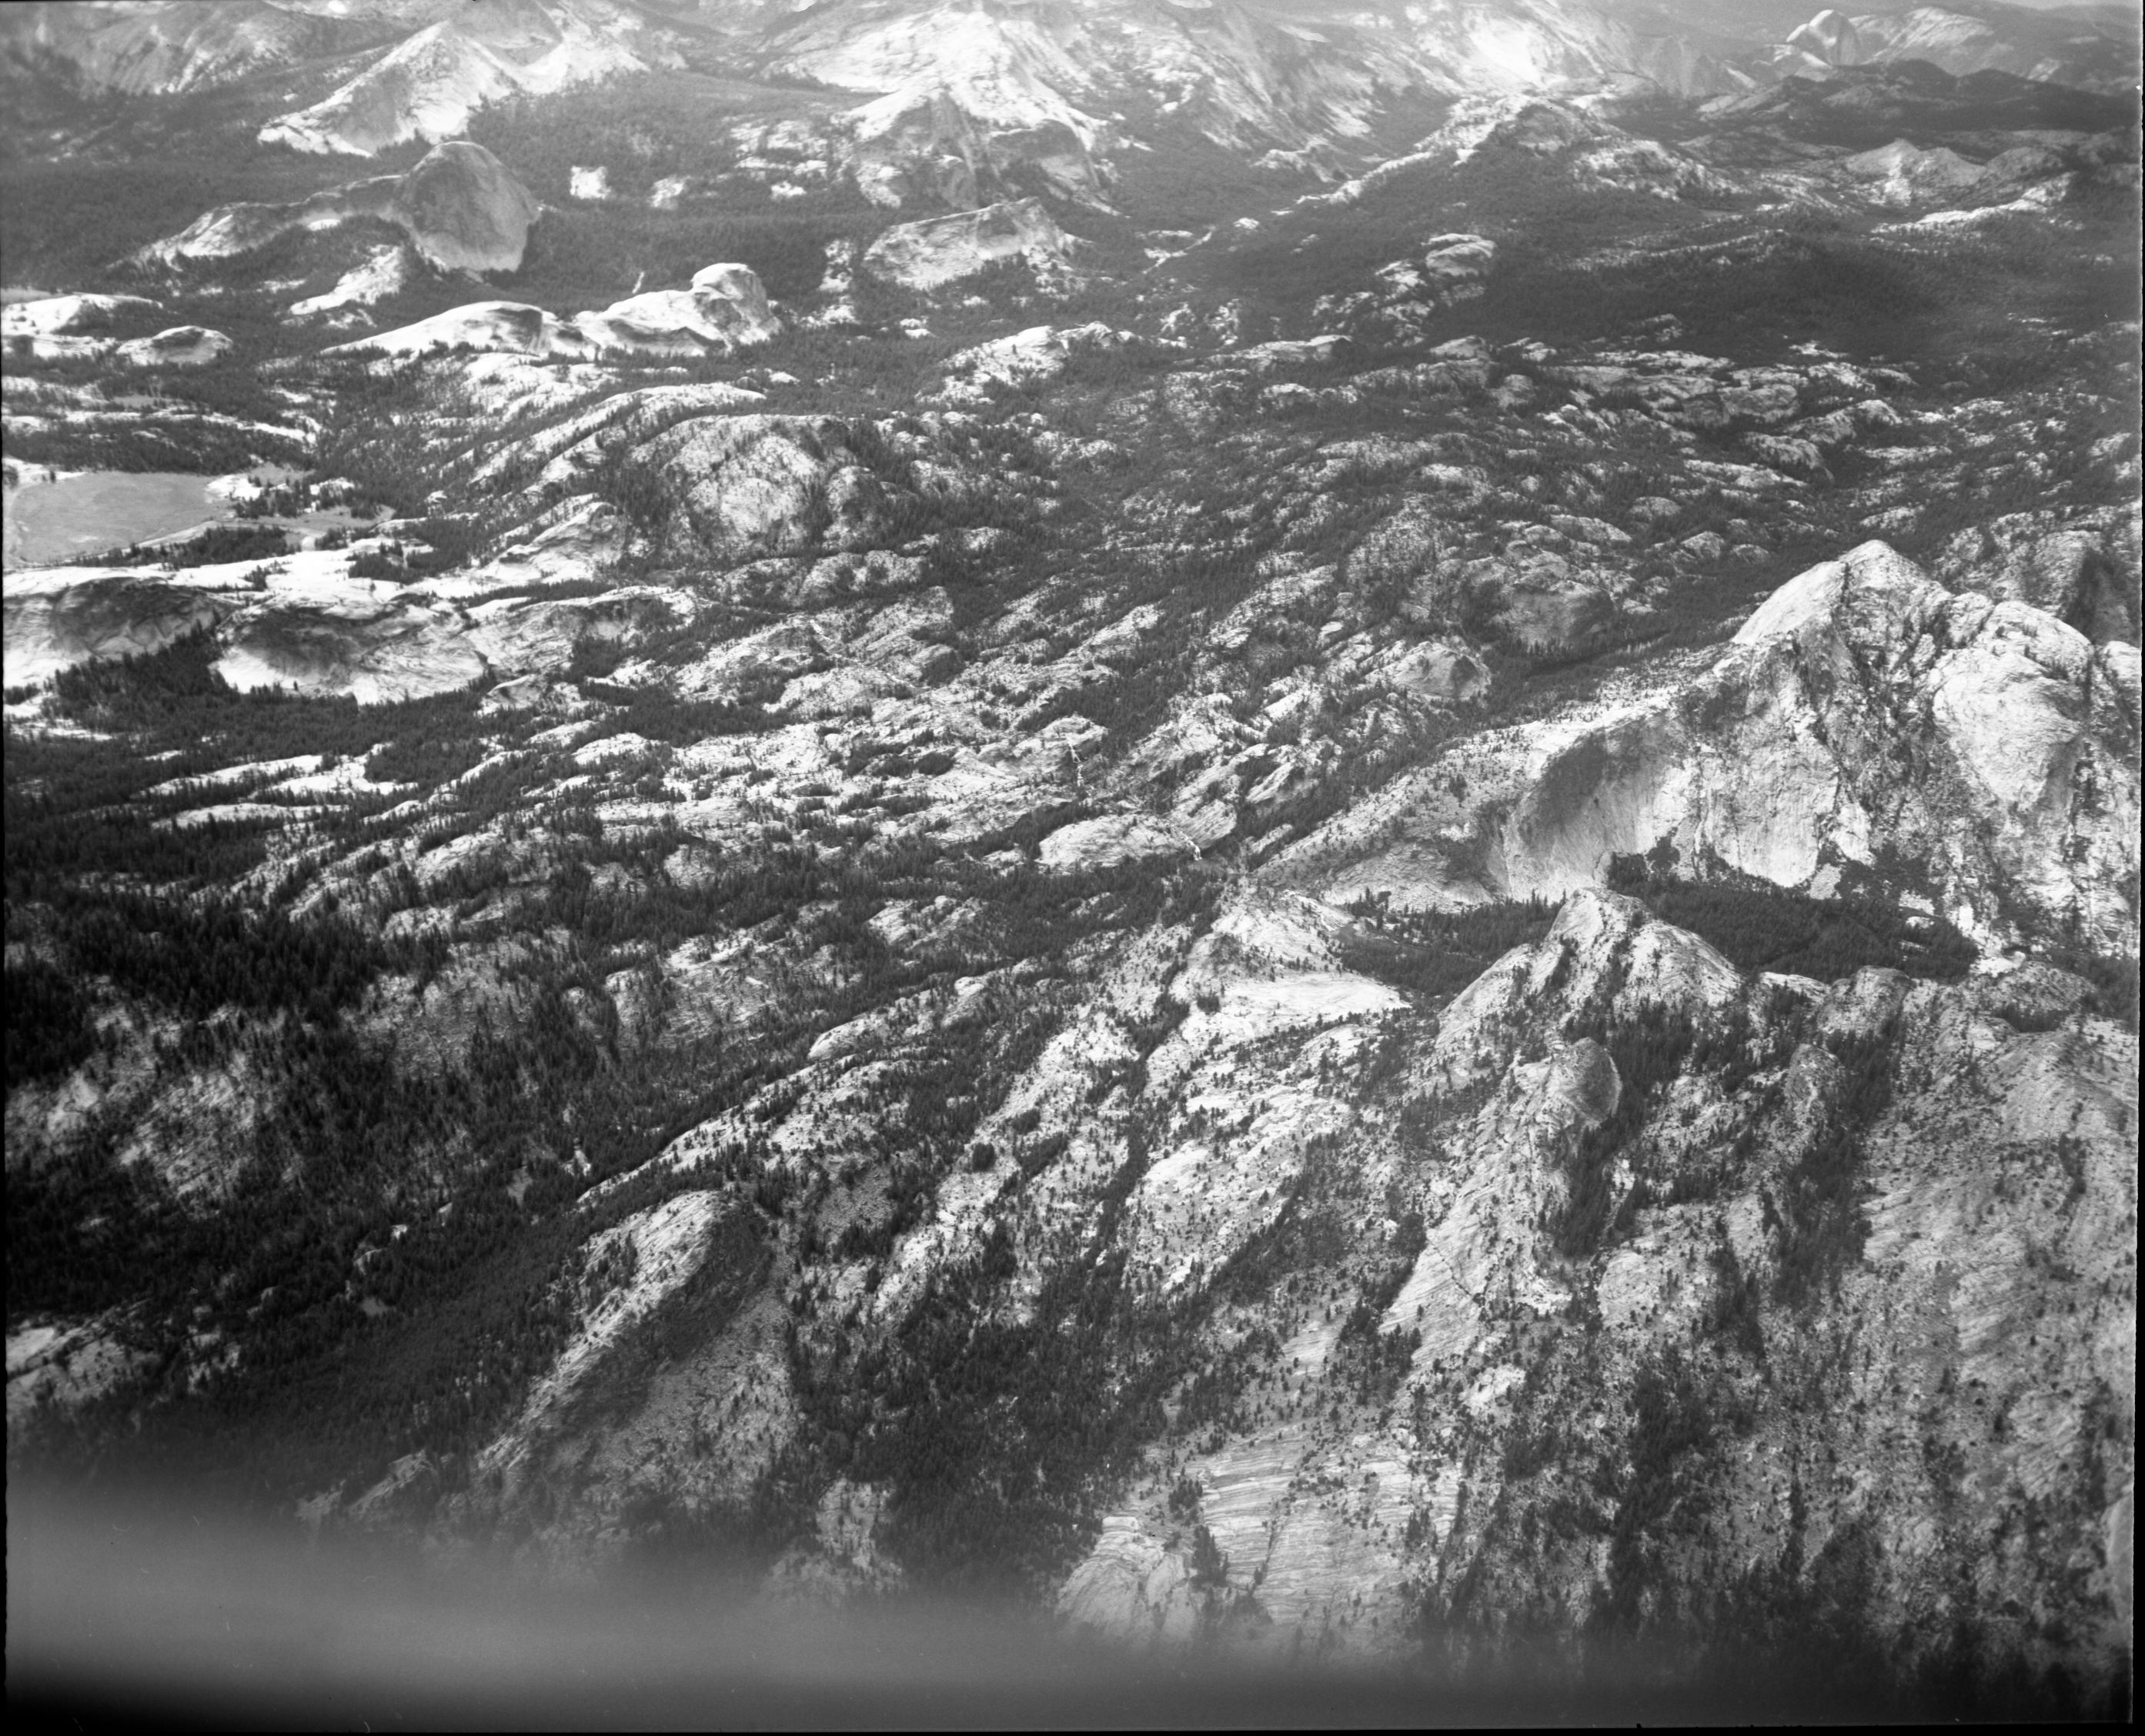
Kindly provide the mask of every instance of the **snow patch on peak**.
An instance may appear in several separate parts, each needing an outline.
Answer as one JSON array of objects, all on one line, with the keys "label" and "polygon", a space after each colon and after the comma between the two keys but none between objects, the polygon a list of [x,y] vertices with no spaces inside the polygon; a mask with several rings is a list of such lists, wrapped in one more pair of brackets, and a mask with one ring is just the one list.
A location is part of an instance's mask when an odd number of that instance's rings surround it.
[{"label": "snow patch on peak", "polygon": [[276,118],[260,128],[261,144],[282,144],[306,154],[370,156],[387,147],[416,138],[440,139],[461,132],[475,109],[515,93],[520,88],[510,69],[486,47],[443,21],[414,34],[371,67],[315,105]]},{"label": "snow patch on peak", "polygon": [[636,52],[622,18],[592,21],[570,7],[554,7],[543,13],[548,29],[532,41],[484,40],[454,20],[442,20],[416,32],[315,105],[275,118],[259,129],[259,141],[314,154],[368,155],[414,139],[437,141],[459,135],[478,108],[520,94],[545,95],[625,73],[644,72],[674,56]]}]

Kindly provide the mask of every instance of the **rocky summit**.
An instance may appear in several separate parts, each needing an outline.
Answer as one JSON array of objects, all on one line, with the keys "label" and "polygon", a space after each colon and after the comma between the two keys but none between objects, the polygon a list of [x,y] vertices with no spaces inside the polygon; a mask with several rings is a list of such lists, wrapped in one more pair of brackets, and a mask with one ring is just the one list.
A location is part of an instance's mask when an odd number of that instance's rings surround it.
[{"label": "rocky summit", "polygon": [[[2137,17],[2119,8],[1490,0],[1450,7],[1226,0],[223,0],[0,9],[0,446],[4,446],[8,1471],[24,1490],[217,1503],[280,1548],[408,1573],[420,1599],[490,1572],[617,1599],[719,1586],[777,1624],[1004,1619],[1156,1680],[1392,1682],[1454,1696],[1550,1682],[1569,1704],[1870,1716],[2127,1715],[2133,1621],[2141,695]],[[230,1637],[204,1624],[175,1676],[226,1693]],[[586,1639],[530,1651],[540,1692],[580,1669]],[[62,1607],[10,1582],[16,1633]],[[112,1632],[197,1619],[127,1602]]]},{"label": "rocky summit", "polygon": [[316,232],[373,220],[397,226],[424,262],[441,271],[514,272],[521,266],[530,224],[539,213],[540,205],[489,150],[465,140],[435,146],[406,173],[345,185],[288,204],[244,204],[213,207],[180,232],[149,245],[143,261],[177,269],[194,261],[251,256],[291,232]]}]

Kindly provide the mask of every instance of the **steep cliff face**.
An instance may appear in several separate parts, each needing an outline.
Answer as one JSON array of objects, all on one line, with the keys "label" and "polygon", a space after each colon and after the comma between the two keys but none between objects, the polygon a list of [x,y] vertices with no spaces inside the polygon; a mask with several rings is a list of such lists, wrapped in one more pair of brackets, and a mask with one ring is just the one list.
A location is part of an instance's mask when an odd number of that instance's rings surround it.
[{"label": "steep cliff face", "polygon": [[1854,20],[1834,8],[1820,12],[1789,34],[1784,47],[1824,68],[1860,65],[1868,57],[1868,51]]},{"label": "steep cliff face", "polygon": [[[1291,853],[1341,897],[1354,885],[1435,900],[1440,881],[1479,884],[1504,896],[1557,895],[1600,879],[1614,858],[1669,848],[1694,872],[1749,875],[1828,896],[1860,877],[1906,878],[1963,928],[2003,945],[2027,934],[2118,944],[2136,925],[2138,651],[2118,640],[2097,644],[2042,609],[1974,592],[1949,593],[1882,543],[1867,544],[1806,573],[1767,599],[1705,673],[1648,699],[1538,729],[1521,761],[1493,769],[1463,750],[1449,772],[1421,774],[1422,800],[1393,816],[1447,868],[1413,890],[1381,862],[1336,863],[1366,822],[1347,816]],[[1457,772],[1466,795],[1442,787]]]},{"label": "steep cliff face", "polygon": [[[1177,1599],[1272,1624],[1272,1639],[1376,1649],[1419,1612],[1524,1624],[1719,1622],[1742,1599],[1759,1621],[1790,1621],[1798,1600],[1843,1598],[1892,1644],[1941,1649],[1954,1622],[2096,1634],[2098,1647],[2122,1646],[2120,1424],[2128,1393],[2131,1042],[2090,1022],[2067,1036],[2022,1034],[1994,1014],[2001,978],[1948,989],[1871,973],[1834,986],[1741,977],[1709,948],[1611,896],[1574,893],[1545,941],[1501,963],[1450,1007],[1383,1110],[1360,1111],[1351,1140],[1360,1191],[1422,1226],[1336,1333],[1337,1300],[1285,1338],[1279,1385],[1249,1381],[1237,1417],[1184,1454],[1199,1516],[1227,1564],[1203,1589],[1189,1579],[1192,1501],[1172,1515],[1159,1479],[1146,1507],[1113,1521],[1064,1594],[1068,1612],[1125,1633],[1184,1618],[1157,1612],[1160,1557],[1187,1569]],[[2013,1539],[2043,1490],[2069,1508],[2083,1579]],[[2054,1387],[2042,1385],[2040,1322],[2084,1319]],[[1997,1545],[1961,1559],[1945,1540],[1967,1535]]]},{"label": "steep cliff face", "polygon": [[398,182],[386,214],[407,232],[421,255],[438,269],[511,272],[521,264],[530,226],[538,215],[538,203],[487,149],[462,140],[440,143]]}]

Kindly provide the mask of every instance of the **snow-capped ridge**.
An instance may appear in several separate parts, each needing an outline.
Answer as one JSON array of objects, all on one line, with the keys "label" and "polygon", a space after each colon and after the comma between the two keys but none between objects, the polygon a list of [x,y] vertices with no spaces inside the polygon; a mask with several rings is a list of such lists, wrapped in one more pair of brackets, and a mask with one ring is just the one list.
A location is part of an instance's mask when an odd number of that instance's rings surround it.
[{"label": "snow-capped ridge", "polygon": [[0,28],[12,46],[65,61],[90,87],[135,95],[177,94],[215,87],[339,51],[351,34],[346,22],[257,0],[236,0],[236,4],[158,3],[119,6],[27,4],[0,8]]},{"label": "snow-capped ridge", "polygon": [[585,0],[530,0],[489,30],[485,14],[458,13],[421,28],[320,102],[267,122],[259,130],[259,141],[314,154],[369,155],[409,140],[440,141],[461,133],[477,109],[515,96],[552,94],[574,87],[677,62],[674,51],[662,43],[635,14]]}]

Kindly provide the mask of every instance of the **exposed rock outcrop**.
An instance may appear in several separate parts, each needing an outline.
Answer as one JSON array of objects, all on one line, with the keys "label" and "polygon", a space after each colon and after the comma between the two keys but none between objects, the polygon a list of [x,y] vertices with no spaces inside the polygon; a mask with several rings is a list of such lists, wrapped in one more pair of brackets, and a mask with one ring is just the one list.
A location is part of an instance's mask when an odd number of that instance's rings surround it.
[{"label": "exposed rock outcrop", "polygon": [[[1441,794],[1420,812],[1423,826],[1456,843],[1455,863],[1510,896],[1557,895],[1600,879],[1612,856],[1671,845],[1692,871],[1739,873],[1824,893],[1876,870],[1925,886],[1963,929],[1999,939],[2019,927],[2043,934],[2073,933],[2120,950],[2137,923],[2138,654],[2128,644],[2095,644],[2053,615],[2022,602],[1948,592],[1883,543],[1869,543],[1803,575],[1767,599],[1709,671],[1663,696],[1540,734],[1517,782],[1479,782],[1466,801]],[[1355,868],[1338,873],[1336,896],[1351,898],[1365,880]]]},{"label": "exposed rock outcrop", "polygon": [[438,269],[511,272],[520,266],[529,228],[540,211],[537,201],[487,149],[463,140],[440,143],[400,180],[385,214],[407,232],[421,255]]},{"label": "exposed rock outcrop", "polygon": [[149,298],[127,295],[71,294],[12,301],[0,310],[0,337],[11,338],[94,333],[106,329],[121,317],[153,311],[159,305]]},{"label": "exposed rock outcrop", "polygon": [[702,268],[687,290],[651,291],[601,309],[561,318],[530,305],[502,301],[473,302],[398,329],[350,341],[336,348],[411,356],[463,350],[504,352],[540,358],[723,354],[769,340],[779,329],[756,274],[743,265],[723,264]]},{"label": "exposed rock outcrop", "polygon": [[[2125,1644],[2127,1485],[2098,1470],[2097,1407],[2128,1403],[2127,1235],[2112,1232],[2133,1200],[2131,1038],[2102,1023],[2080,1037],[2022,1034],[1982,1014],[1980,982],[1936,986],[1874,970],[1830,986],[1742,976],[1698,938],[1651,920],[1636,902],[1589,890],[1572,893],[1545,938],[1500,960],[1449,1007],[1414,1062],[1410,1113],[1438,1132],[1422,1145],[1365,1117],[1342,1137],[1370,1198],[1416,1202],[1421,1229],[1367,1333],[1314,1307],[1269,1311],[1280,1345],[1232,1423],[1134,1489],[1063,1585],[1058,1606],[1075,1623],[1137,1642],[1224,1631],[1247,1647],[1343,1655],[1393,1649],[1423,1606],[1478,1620],[1497,1609],[1581,1626],[1640,1589],[1661,1608],[1722,1595],[1760,1562],[1789,1599],[1851,1548],[1871,1569],[1859,1615],[1905,1649],[1942,1650],[1948,1632],[1924,1594],[1953,1572],[2020,1609],[2068,1609],[2092,1654]],[[1735,1030],[1766,1056],[1764,1086],[1688,1063],[1667,1081],[1624,1077],[1601,1043],[1554,1033],[1604,1015],[1609,1028]],[[1647,1564],[1598,1547],[1657,1464],[1662,1377],[1687,1382],[1676,1471],[1690,1526]],[[2001,1536],[2022,1500],[2062,1515],[2079,1579],[2047,1549],[2020,1544],[1942,1567],[1941,1523]],[[1849,1150],[1866,1220],[1838,1222],[1822,1256],[1798,1177],[1817,1153]],[[1420,1395],[1381,1414],[1325,1408],[1372,1341],[1406,1359],[1394,1390]],[[1824,1316],[1869,1336],[1869,1362],[1829,1363],[1797,1275],[1814,1257],[1837,1261]],[[1174,1206],[1187,1224],[1229,1216],[1272,1181],[1242,1155]],[[1332,1052],[1265,1075],[1273,1099],[1333,1070]],[[1591,1205],[1573,1186],[1613,1126],[1615,1161]],[[2077,1309],[2095,1323],[2057,1344],[2043,1321]],[[1142,1190],[1142,1234],[1168,1201]],[[1991,1262],[1990,1246],[2044,1251]]]},{"label": "exposed rock outcrop", "polygon": [[10,303],[0,310],[0,341],[9,354],[24,360],[87,360],[109,355],[122,344],[108,332],[157,312],[159,304],[147,298],[125,295],[76,294],[33,298]]},{"label": "exposed rock outcrop", "polygon": [[866,249],[862,263],[876,276],[912,289],[934,290],[1006,261],[1023,260],[1042,276],[1061,276],[1069,270],[1072,243],[1037,199],[1023,199],[888,228]]},{"label": "exposed rock outcrop", "polygon": [[216,625],[230,613],[231,604],[227,597],[197,589],[142,579],[113,576],[57,588],[12,588],[5,601],[6,672],[11,685],[40,681],[77,664],[152,654],[192,632]]},{"label": "exposed rock outcrop", "polygon": [[2112,510],[2075,518],[2046,512],[2009,515],[1956,535],[1934,563],[1935,575],[1952,589],[2024,604],[2052,614],[2097,641],[2123,640],[2136,646],[2140,638],[2139,518],[2135,506],[2127,515]]},{"label": "exposed rock outcrop", "polygon": [[327,228],[363,217],[385,220],[403,229],[419,253],[436,269],[510,273],[521,265],[529,230],[541,209],[536,201],[488,149],[465,141],[452,141],[436,147],[406,174],[354,182],[289,205],[241,204],[218,207],[204,214],[183,231],[144,250],[142,257],[169,266],[197,258],[223,258],[249,252],[292,230]]},{"label": "exposed rock outcrop", "polygon": [[1027,124],[993,123],[969,112],[955,92],[934,85],[898,91],[852,112],[846,164],[859,190],[874,202],[896,208],[936,203],[962,210],[983,203],[986,194],[1007,191],[1008,172],[1026,167],[1041,174],[1055,194],[1093,204],[1102,203],[1097,175],[1076,116],[1040,112],[1017,117]]},{"label": "exposed rock outcrop", "polygon": [[1849,176],[1878,183],[1873,196],[1881,203],[1901,206],[1958,194],[1982,180],[1982,168],[1946,147],[1923,150],[1904,139],[1877,150],[1859,153],[1844,159],[1840,167]]},{"label": "exposed rock outcrop", "polygon": [[834,419],[744,415],[694,419],[655,436],[636,449],[634,460],[657,480],[665,509],[659,534],[673,550],[693,549],[733,558],[794,550],[816,540],[829,548],[867,547],[883,495],[880,483],[850,447],[848,425]]},{"label": "exposed rock outcrop", "polygon": [[121,342],[116,352],[122,360],[139,366],[198,366],[212,361],[231,349],[232,341],[227,334],[197,325],[167,328],[147,337]]},{"label": "exposed rock outcrop", "polygon": [[1868,56],[1854,20],[1836,9],[1827,9],[1818,13],[1789,35],[1784,46],[1804,62],[1823,69],[1859,65]]},{"label": "exposed rock outcrop", "polygon": [[377,301],[391,298],[408,286],[411,276],[408,251],[403,246],[396,245],[376,248],[365,262],[346,272],[328,290],[291,304],[287,316],[295,321],[331,316],[347,317]]}]

